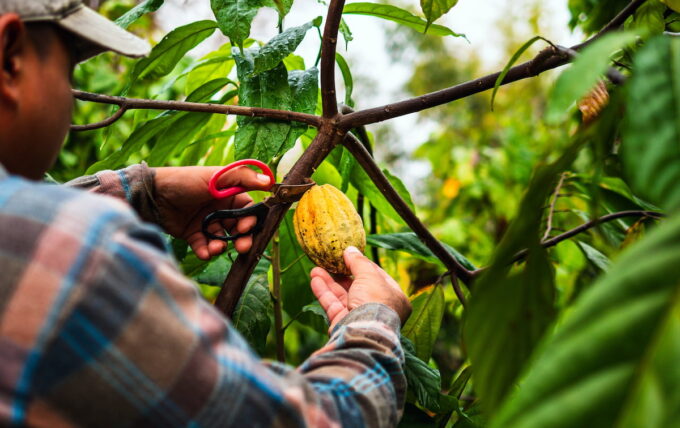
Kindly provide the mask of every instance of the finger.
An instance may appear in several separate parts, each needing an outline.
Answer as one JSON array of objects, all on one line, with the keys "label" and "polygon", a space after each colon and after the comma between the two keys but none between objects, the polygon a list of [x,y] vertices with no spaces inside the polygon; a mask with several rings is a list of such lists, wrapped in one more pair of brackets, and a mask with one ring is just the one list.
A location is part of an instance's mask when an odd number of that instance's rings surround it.
[{"label": "finger", "polygon": [[346,249],[343,254],[345,262],[355,278],[362,275],[376,275],[376,265],[371,260],[366,257],[354,246],[351,246]]},{"label": "finger", "polygon": [[331,321],[335,320],[335,318],[348,312],[347,306],[340,301],[332,291],[328,283],[327,283],[320,277],[314,277],[311,282],[311,287],[314,294]]},{"label": "finger", "polygon": [[236,225],[236,231],[239,233],[246,233],[256,226],[257,222],[257,217],[253,216],[244,217],[239,219]]},{"label": "finger", "polygon": [[253,240],[252,235],[247,235],[249,236],[245,236],[238,239],[234,242],[234,247],[238,253],[243,254],[249,252],[252,247]]},{"label": "finger", "polygon": [[237,186],[241,186],[251,190],[268,190],[272,183],[269,176],[258,172],[245,166],[241,166],[227,172],[220,177],[217,184],[219,188],[223,188]]},{"label": "finger", "polygon": [[206,238],[202,232],[195,232],[188,237],[187,240],[188,243],[198,258],[202,260],[209,260],[210,256],[208,248],[208,243]]},{"label": "finger", "polygon": [[[347,291],[351,284],[351,279],[344,278],[339,281],[333,277],[325,270],[319,267],[315,267],[310,273],[312,277],[318,277],[324,280],[328,284],[333,284],[339,289],[337,293],[338,297],[345,296]],[[344,281],[346,279],[349,281]]]}]

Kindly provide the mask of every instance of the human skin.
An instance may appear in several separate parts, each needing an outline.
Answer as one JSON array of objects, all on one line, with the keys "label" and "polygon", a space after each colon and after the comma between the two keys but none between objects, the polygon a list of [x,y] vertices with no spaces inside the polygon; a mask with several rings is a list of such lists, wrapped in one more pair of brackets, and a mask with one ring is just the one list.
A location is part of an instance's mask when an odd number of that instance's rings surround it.
[{"label": "human skin", "polygon": [[[0,147],[0,163],[11,173],[33,180],[41,180],[46,172],[53,164],[69,130],[74,101],[71,90],[71,78],[75,64],[66,39],[57,28],[47,23],[30,29],[39,33],[29,34],[29,29],[16,14],[0,15]],[[252,204],[252,199],[246,193],[220,200],[213,199],[208,190],[208,180],[219,167],[155,168],[155,196],[163,228],[170,234],[186,240],[200,259],[208,259],[225,251],[226,244],[217,240],[208,242],[201,231],[201,220],[213,210],[240,208]],[[332,327],[353,309],[365,303],[381,303],[393,308],[404,322],[411,310],[409,302],[394,280],[355,249],[351,248],[345,253],[345,259],[355,278],[335,279],[320,267],[312,270],[312,289],[329,316]],[[269,178],[246,167],[240,167],[227,172],[218,183],[218,188],[239,185],[251,190],[263,190],[269,187]],[[255,217],[248,217],[222,226],[243,233],[254,227]],[[234,243],[236,250],[241,253],[249,251],[252,245],[252,237],[244,237]],[[223,233],[220,226],[216,226],[212,233]]]}]

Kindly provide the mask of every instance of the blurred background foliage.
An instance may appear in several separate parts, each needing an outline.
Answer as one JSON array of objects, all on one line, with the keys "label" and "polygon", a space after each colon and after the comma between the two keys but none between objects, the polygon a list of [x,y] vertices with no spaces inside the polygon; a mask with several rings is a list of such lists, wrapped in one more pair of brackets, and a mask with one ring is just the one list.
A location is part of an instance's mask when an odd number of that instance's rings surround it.
[{"label": "blurred background foliage", "polygon": [[[572,145],[572,137],[582,130],[581,112],[572,108],[570,118],[556,126],[544,119],[557,71],[500,88],[492,110],[490,91],[420,113],[419,121],[437,124],[429,136],[412,150],[392,144],[390,125],[369,127],[369,136],[381,166],[395,173],[394,182],[406,198],[414,201],[418,215],[438,239],[459,251],[475,266],[487,266],[518,212],[537,166],[557,161]],[[343,187],[354,201],[361,192],[378,211],[376,225],[371,224],[369,203],[362,213],[369,229],[384,237],[368,241],[379,247],[379,261],[412,297],[415,313],[403,331],[415,355],[426,364],[415,368],[432,377],[436,391],[410,387],[409,405],[403,426],[477,426],[481,421],[470,374],[461,332],[464,314],[441,265],[410,236],[389,234],[409,232],[363,174],[337,149],[312,177],[318,182]],[[233,161],[236,119],[220,115],[180,114],[142,110],[128,113],[113,126],[91,132],[71,133],[50,176],[61,183],[103,167],[117,167],[146,160],[152,165],[221,165]],[[182,100],[192,95],[204,101],[237,104],[237,69],[226,37],[221,48],[204,56],[182,55],[167,72],[138,77],[137,62],[106,53],[77,67],[73,87],[87,91],[149,99]],[[552,11],[541,2],[531,0],[522,19],[502,19],[494,24],[503,35],[502,57],[490,70],[472,44],[463,56],[445,38],[422,34],[401,26],[389,27],[386,47],[394,64],[405,64],[413,71],[403,91],[411,95],[422,95],[502,69],[508,59],[534,34],[551,38],[552,30],[543,18]],[[611,138],[591,138],[550,193],[541,210],[540,236],[546,239],[597,216],[627,209],[657,209],[630,191],[617,150],[620,140],[616,130]],[[624,249],[640,239],[656,222],[650,219],[624,218],[595,228],[547,252],[554,275],[556,312],[567,310]],[[297,365],[327,341],[325,318],[308,289],[310,263],[293,237],[290,212],[279,231],[281,254],[286,362]],[[274,358],[275,350],[271,296],[270,250],[251,280],[232,320],[263,357]],[[206,299],[214,299],[232,262],[233,252],[208,263],[199,261],[182,241],[171,242],[185,273],[196,280]],[[592,35],[629,2],[625,0],[568,0],[572,28]],[[625,25],[651,37],[665,31],[678,31],[679,15],[659,0],[651,0]],[[74,117],[75,124],[95,123],[114,113],[114,108],[77,101]],[[151,13],[136,21],[129,29],[156,44],[165,36]],[[272,162],[281,177],[314,136],[314,130],[307,130],[290,152]],[[134,0],[106,0],[93,3],[103,15],[115,20],[137,4]],[[402,184],[396,176],[414,161],[427,164],[430,172],[423,182]],[[291,54],[283,61],[288,71],[310,69],[301,57]],[[454,412],[444,398],[432,398],[439,390],[460,397],[461,406]],[[628,48],[615,58],[623,70],[631,68],[634,51]],[[521,58],[530,59],[547,45],[538,41]],[[159,146],[174,143],[172,151],[158,155]],[[417,14],[412,5],[389,2]],[[623,116],[614,106],[612,115],[618,120]],[[366,76],[354,75],[358,87]],[[387,245],[387,240],[397,237],[400,243]],[[245,46],[267,42],[246,40]],[[416,189],[411,198],[406,187]],[[349,43],[349,50],[363,48]]]}]

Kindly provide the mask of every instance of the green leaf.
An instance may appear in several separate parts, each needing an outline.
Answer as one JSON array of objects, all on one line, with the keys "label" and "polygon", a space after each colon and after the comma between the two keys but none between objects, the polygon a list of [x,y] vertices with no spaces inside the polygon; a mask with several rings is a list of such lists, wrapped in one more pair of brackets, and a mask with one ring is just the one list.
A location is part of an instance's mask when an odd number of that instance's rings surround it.
[{"label": "green leaf", "polygon": [[143,15],[157,11],[164,3],[164,0],[147,0],[134,7],[116,20],[115,23],[121,27],[126,29],[133,23],[143,16]]},{"label": "green leaf", "polygon": [[436,413],[440,413],[449,412],[457,408],[458,402],[456,398],[442,394],[441,391],[441,378],[439,372],[429,366],[415,355],[414,346],[407,337],[401,336],[401,341],[405,356],[405,375],[408,385],[409,392],[413,394],[418,402],[425,408]]},{"label": "green leaf", "polygon": [[226,78],[231,71],[235,63],[231,54],[231,44],[226,43],[217,50],[206,55],[196,64],[192,68],[187,75],[186,80],[186,92],[190,93],[202,85],[209,81],[220,78]]},{"label": "green leaf", "polygon": [[[405,233],[398,233],[375,235],[371,235],[367,236],[367,243],[377,247],[392,250],[403,251],[422,259],[433,263],[437,263],[441,264],[441,262],[423,242],[419,239],[415,233],[411,232]],[[453,257],[467,269],[472,270],[476,269],[474,265],[461,254],[449,245],[442,242],[442,244]]]},{"label": "green leaf", "polygon": [[312,23],[310,22],[300,26],[290,28],[271,39],[266,45],[262,47],[254,57],[254,65],[253,74],[258,74],[272,69],[278,65],[285,58],[295,51],[304,38],[309,29],[312,28]]},{"label": "green leaf", "polygon": [[613,32],[605,35],[584,49],[569,68],[560,75],[551,93],[546,113],[546,120],[551,123],[558,123],[565,119],[571,106],[588,93],[602,77],[610,65],[610,58],[613,53],[636,40],[636,34],[629,32]]},{"label": "green leaf", "polygon": [[651,40],[636,54],[633,76],[630,80],[628,87],[627,109],[623,132],[622,157],[625,173],[634,192],[667,210],[674,210],[680,207],[680,151],[680,75],[680,39],[660,36]]},{"label": "green leaf", "polygon": [[313,329],[319,333],[324,335],[328,335],[328,330],[330,323],[327,315],[325,311],[321,306],[319,302],[315,300],[311,303],[303,307],[300,315],[297,319],[297,321],[304,325]]},{"label": "green leaf", "polygon": [[286,69],[290,71],[295,70],[306,70],[304,59],[300,56],[293,54],[291,54],[284,58],[283,62],[286,67]]},{"label": "green leaf", "polygon": [[345,87],[345,99],[344,103],[350,107],[354,107],[355,104],[352,98],[353,86],[353,79],[351,71],[344,57],[336,52],[336,62],[342,74]]},{"label": "green leaf", "polygon": [[349,27],[344,19],[341,19],[339,29],[340,34],[342,35],[345,41],[345,47],[347,50],[349,42],[353,40],[353,35],[350,28]]},{"label": "green leaf", "polygon": [[224,35],[228,37],[232,43],[242,48],[244,42],[250,34],[251,24],[260,7],[264,6],[263,0],[211,0],[211,7],[215,16],[220,29]]},{"label": "green leaf", "polygon": [[293,4],[293,0],[271,0],[271,3],[267,1],[265,6],[271,7],[277,11],[279,15],[279,19],[282,20],[289,12]]},{"label": "green leaf", "polygon": [[[280,63],[273,69],[253,76],[254,58],[258,52],[258,47],[251,47],[240,54],[235,48],[232,53],[237,65],[238,76],[241,83],[239,90],[239,105],[289,110],[292,106],[293,99],[288,81],[288,73],[284,65]],[[269,163],[280,151],[287,139],[291,127],[290,123],[250,117],[241,116],[237,118],[238,128],[235,137],[236,159],[253,158]]]},{"label": "green leaf", "polygon": [[541,348],[516,394],[508,400],[492,423],[492,427],[576,427],[587,426],[627,428],[637,427],[656,428],[676,426],[680,417],[680,373],[677,362],[680,357],[680,227],[680,216],[675,216],[654,230],[622,255],[605,276],[583,294],[559,325],[556,332]]},{"label": "green leaf", "polygon": [[443,287],[434,285],[421,290],[418,295],[411,299],[412,312],[402,329],[402,334],[412,341],[415,347],[415,353],[418,358],[427,362],[430,358],[434,344],[440,329],[445,307],[445,300]]},{"label": "green leaf", "polygon": [[279,235],[281,254],[281,264],[283,272],[281,278],[281,292],[283,308],[289,315],[294,316],[303,311],[303,308],[316,301],[310,289],[310,271],[315,265],[306,256],[300,247],[295,235],[293,224],[293,211],[287,213],[279,229]]},{"label": "green leaf", "polygon": [[157,142],[146,160],[151,167],[165,166],[166,163],[174,154],[182,151],[190,144],[192,139],[210,119],[211,115],[203,113],[198,113],[194,112],[186,115],[177,120],[160,135]]},{"label": "green leaf", "polygon": [[634,15],[634,19],[632,25],[638,31],[646,36],[656,35],[664,32],[666,24],[664,15],[666,11],[666,6],[658,0],[647,0],[637,9]]},{"label": "green leaf", "polygon": [[[495,252],[490,265],[477,281],[467,309],[467,315],[464,326],[464,334],[472,367],[475,387],[483,407],[489,414],[493,414],[512,387],[536,345],[554,318],[554,289],[552,268],[546,252],[539,244],[544,206],[557,182],[559,176],[573,161],[584,143],[578,139],[556,162],[537,168],[520,205],[519,210]],[[523,248],[529,248],[527,263],[522,271],[509,273],[514,255]]]},{"label": "green leaf", "polygon": [[271,299],[271,295],[269,291],[267,274],[270,264],[267,260],[262,259],[259,263],[251,277],[234,311],[232,322],[234,326],[245,338],[252,347],[261,355],[265,352],[266,339],[271,325],[271,317],[273,310],[273,305]]},{"label": "green leaf", "polygon": [[195,47],[212,34],[217,27],[217,25],[214,21],[207,20],[196,22],[177,28],[165,36],[158,45],[153,48],[149,56],[138,61],[133,69],[131,77],[131,81],[147,78],[156,78],[164,76],[172,72],[181,59],[185,56],[187,52]]},{"label": "green leaf", "polygon": [[353,156],[347,149],[343,147],[342,150],[342,154],[339,167],[340,169],[339,171],[341,175],[342,179],[342,183],[341,192],[346,193],[349,187],[351,174],[356,162]]},{"label": "green leaf", "polygon": [[[453,7],[458,3],[458,0],[420,0],[421,10],[422,8],[423,13],[427,19],[427,25],[429,28],[430,24],[446,13]],[[427,32],[427,26],[425,30]]]},{"label": "green leaf", "polygon": [[519,59],[524,52],[538,40],[547,40],[540,36],[535,36],[522,45],[513,55],[509,61],[501,72],[495,83],[491,98],[491,109],[493,112],[495,98],[500,87],[503,81],[507,75],[510,69]]},{"label": "green leaf", "polygon": [[601,270],[605,272],[609,269],[611,262],[605,255],[596,249],[589,245],[581,241],[575,241],[587,259],[594,265]]},{"label": "green leaf", "polygon": [[[375,184],[360,166],[356,163],[352,171],[351,180],[352,185],[371,202],[378,212],[390,218],[399,223],[403,223],[403,220],[392,206],[383,195]],[[386,170],[382,171],[387,177],[392,185],[413,211],[416,211],[409,193],[399,178],[393,175]]]},{"label": "green leaf", "polygon": [[[315,66],[307,70],[293,70],[288,73],[288,82],[292,95],[292,110],[295,111],[310,114],[314,114],[317,105],[319,84],[318,70]],[[298,138],[306,132],[309,127],[305,124],[292,121],[289,132],[283,145],[276,155],[281,156],[293,147]]]},{"label": "green leaf", "polygon": [[422,33],[428,32],[428,34],[440,36],[445,36],[464,37],[463,34],[456,33],[447,27],[434,24],[429,26],[427,21],[414,15],[407,11],[391,5],[370,3],[366,2],[358,2],[345,5],[343,10],[343,14],[354,14],[371,16],[395,22],[399,24],[413,29]]}]

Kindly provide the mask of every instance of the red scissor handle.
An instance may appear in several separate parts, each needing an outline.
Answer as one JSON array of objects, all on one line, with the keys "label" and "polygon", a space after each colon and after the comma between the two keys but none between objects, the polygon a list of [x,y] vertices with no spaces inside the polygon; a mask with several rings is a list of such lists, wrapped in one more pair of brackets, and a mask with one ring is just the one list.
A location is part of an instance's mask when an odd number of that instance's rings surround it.
[{"label": "red scissor handle", "polygon": [[275,182],[274,176],[270,168],[264,163],[258,160],[252,159],[245,159],[230,164],[215,173],[211,178],[209,182],[209,191],[214,198],[219,199],[230,197],[250,190],[240,186],[231,187],[224,189],[217,189],[217,181],[223,174],[232,169],[245,165],[257,167],[266,175],[270,178],[270,187],[265,190],[270,190],[273,186]]}]

